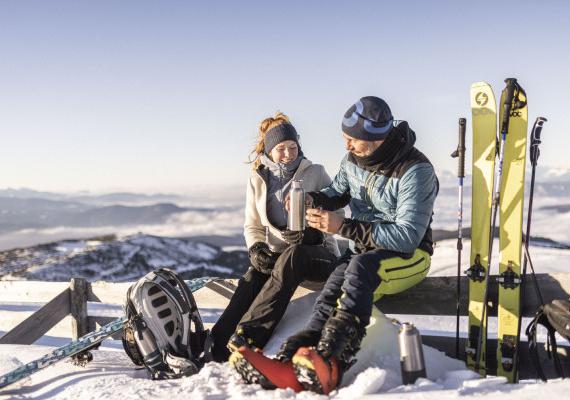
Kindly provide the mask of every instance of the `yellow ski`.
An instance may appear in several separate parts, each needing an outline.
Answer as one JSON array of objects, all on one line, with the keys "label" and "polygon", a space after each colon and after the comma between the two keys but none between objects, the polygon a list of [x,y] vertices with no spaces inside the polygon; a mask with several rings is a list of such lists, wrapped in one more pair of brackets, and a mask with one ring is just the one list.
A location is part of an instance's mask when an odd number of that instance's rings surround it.
[{"label": "yellow ski", "polygon": [[[466,272],[469,278],[469,307],[468,338],[466,346],[466,360],[467,366],[484,376],[486,375],[486,353],[487,317],[488,313],[483,311],[485,291],[488,277],[489,257],[490,224],[493,195],[494,173],[496,150],[496,102],[491,86],[484,82],[477,82],[472,84],[470,92],[471,102],[473,134],[472,183],[472,205],[470,267]],[[480,349],[481,355],[476,351]]]},{"label": "yellow ski", "polygon": [[[500,195],[500,213],[499,268],[498,325],[497,375],[507,377],[509,382],[517,382],[515,374],[518,354],[517,332],[520,315],[520,296],[523,212],[526,151],[528,116],[527,101],[525,91],[515,81],[515,88],[504,148],[503,175],[501,182]],[[504,109],[506,91],[502,91],[500,111]],[[499,127],[503,125],[503,112],[501,112]]]}]

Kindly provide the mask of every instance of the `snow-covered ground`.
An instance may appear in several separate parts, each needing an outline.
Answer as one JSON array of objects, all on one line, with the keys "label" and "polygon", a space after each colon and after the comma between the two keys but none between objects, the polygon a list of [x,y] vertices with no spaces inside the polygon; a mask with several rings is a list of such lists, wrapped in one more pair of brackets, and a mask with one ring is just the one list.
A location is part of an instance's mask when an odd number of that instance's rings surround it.
[{"label": "snow-covered ground", "polygon": [[[152,381],[148,379],[145,370],[136,370],[121,348],[120,342],[108,340],[100,350],[94,352],[94,361],[84,367],[78,367],[68,362],[63,362],[43,370],[21,382],[0,392],[0,398],[18,398],[86,400],[91,399],[138,399],[142,398],[165,399],[189,398],[194,399],[243,399],[247,398],[268,399],[316,399],[325,397],[310,393],[295,393],[291,390],[265,391],[257,385],[245,385],[228,364],[210,363],[195,376],[169,381]],[[564,393],[570,389],[570,381],[551,381],[546,384],[529,381],[516,385],[507,385],[504,379],[494,377],[482,379],[464,367],[463,363],[448,357],[434,349],[424,346],[428,377],[408,386],[401,385],[399,358],[396,342],[396,327],[379,312],[375,312],[371,326],[365,339],[359,361],[345,377],[343,386],[330,397],[340,399],[373,398],[432,399],[490,396],[506,400],[515,399],[534,399],[547,395],[551,398],[565,398]],[[266,349],[266,353],[273,355],[284,338],[301,328],[309,313],[316,294],[310,294],[292,302],[286,315]],[[50,351],[50,339],[44,337],[42,345],[25,346],[21,345],[0,345],[0,373],[13,369]],[[203,308],[204,319],[210,324],[214,322],[223,308]]]},{"label": "snow-covered ground", "polygon": [[[198,399],[242,399],[246,398],[271,399],[316,399],[325,397],[306,392],[297,394],[290,390],[264,391],[259,386],[244,384],[228,364],[209,363],[198,375],[171,381],[150,381],[143,370],[136,370],[122,349],[120,341],[106,340],[102,348],[94,353],[95,361],[82,368],[65,361],[47,368],[13,387],[0,391],[0,399],[10,398],[65,399],[138,399],[142,398],[165,399],[187,398]],[[507,384],[504,379],[495,377],[481,379],[459,362],[430,347],[424,346],[428,377],[408,386],[401,385],[399,358],[395,336],[395,327],[379,313],[375,313],[376,324],[371,327],[363,345],[358,362],[346,376],[340,389],[332,394],[332,398],[344,399],[367,398],[439,399],[488,396],[504,400],[545,398],[562,399],[570,389],[570,381],[552,380],[545,384],[531,380],[515,385]],[[38,357],[68,341],[69,321],[64,321],[32,346],[12,345],[0,345],[0,374]],[[302,327],[309,313],[316,294],[310,294],[292,302],[283,321],[266,349],[266,354],[274,354],[285,337]],[[563,271],[570,260],[570,251],[533,247],[531,249],[538,272]],[[430,275],[453,275],[456,270],[455,239],[439,242]],[[453,318],[396,316],[412,322],[425,334],[453,335],[455,327]],[[5,331],[39,306],[25,303],[0,304],[0,331]],[[209,325],[215,322],[225,305],[218,298],[204,297],[204,292],[199,303],[205,322]],[[111,316],[121,314],[120,307],[114,306],[96,310],[91,308],[89,312]],[[497,329],[491,320],[490,335]],[[467,240],[464,248],[470,248]]]}]

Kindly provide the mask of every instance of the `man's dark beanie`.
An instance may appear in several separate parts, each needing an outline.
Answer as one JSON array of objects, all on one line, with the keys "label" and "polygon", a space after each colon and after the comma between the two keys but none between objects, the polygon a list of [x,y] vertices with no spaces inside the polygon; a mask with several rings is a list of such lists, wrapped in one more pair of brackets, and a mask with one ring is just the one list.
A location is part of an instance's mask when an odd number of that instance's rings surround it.
[{"label": "man's dark beanie", "polygon": [[264,141],[264,150],[265,154],[269,156],[271,151],[275,146],[281,142],[288,140],[292,140],[296,142],[299,147],[298,136],[297,132],[293,126],[289,123],[283,123],[273,127],[267,131]]},{"label": "man's dark beanie", "polygon": [[356,139],[371,141],[384,140],[392,130],[394,120],[390,109],[387,103],[378,97],[368,96],[362,98],[349,108],[345,114],[342,123],[342,129],[344,133]]}]

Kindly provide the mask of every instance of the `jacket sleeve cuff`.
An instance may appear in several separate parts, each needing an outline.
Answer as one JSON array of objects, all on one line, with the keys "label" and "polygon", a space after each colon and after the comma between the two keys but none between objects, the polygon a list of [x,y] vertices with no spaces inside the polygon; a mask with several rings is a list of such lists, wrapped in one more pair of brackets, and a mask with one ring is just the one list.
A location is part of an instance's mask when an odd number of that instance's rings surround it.
[{"label": "jacket sleeve cuff", "polygon": [[374,241],[372,237],[372,230],[373,226],[371,222],[360,221],[348,218],[345,218],[339,230],[338,234],[346,238],[354,241],[358,245],[365,248],[370,249],[381,248]]},{"label": "jacket sleeve cuff", "polygon": [[350,195],[348,191],[340,196],[329,197],[329,196],[321,192],[309,192],[309,194],[313,200],[313,207],[321,207],[328,211],[334,211],[344,207],[348,204],[350,200]]}]

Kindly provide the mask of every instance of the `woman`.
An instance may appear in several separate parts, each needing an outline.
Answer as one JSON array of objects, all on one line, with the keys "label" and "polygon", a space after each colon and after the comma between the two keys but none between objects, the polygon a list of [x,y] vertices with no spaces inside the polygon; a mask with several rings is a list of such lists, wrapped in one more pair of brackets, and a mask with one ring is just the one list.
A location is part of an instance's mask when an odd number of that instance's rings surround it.
[{"label": "woman", "polygon": [[302,233],[287,231],[287,212],[284,205],[284,199],[288,194],[292,180],[302,180],[305,191],[317,191],[332,183],[323,166],[312,163],[304,157],[299,144],[297,132],[286,115],[279,112],[263,121],[260,126],[258,142],[253,151],[253,169],[248,182],[246,199],[244,233],[249,252],[251,267],[239,281],[238,286],[228,306],[212,329],[213,346],[212,353],[215,361],[224,362],[229,358],[228,340],[244,340],[260,348],[264,347],[282,316],[296,288],[303,280],[325,282],[332,271],[339,252],[335,238],[310,227]]}]

